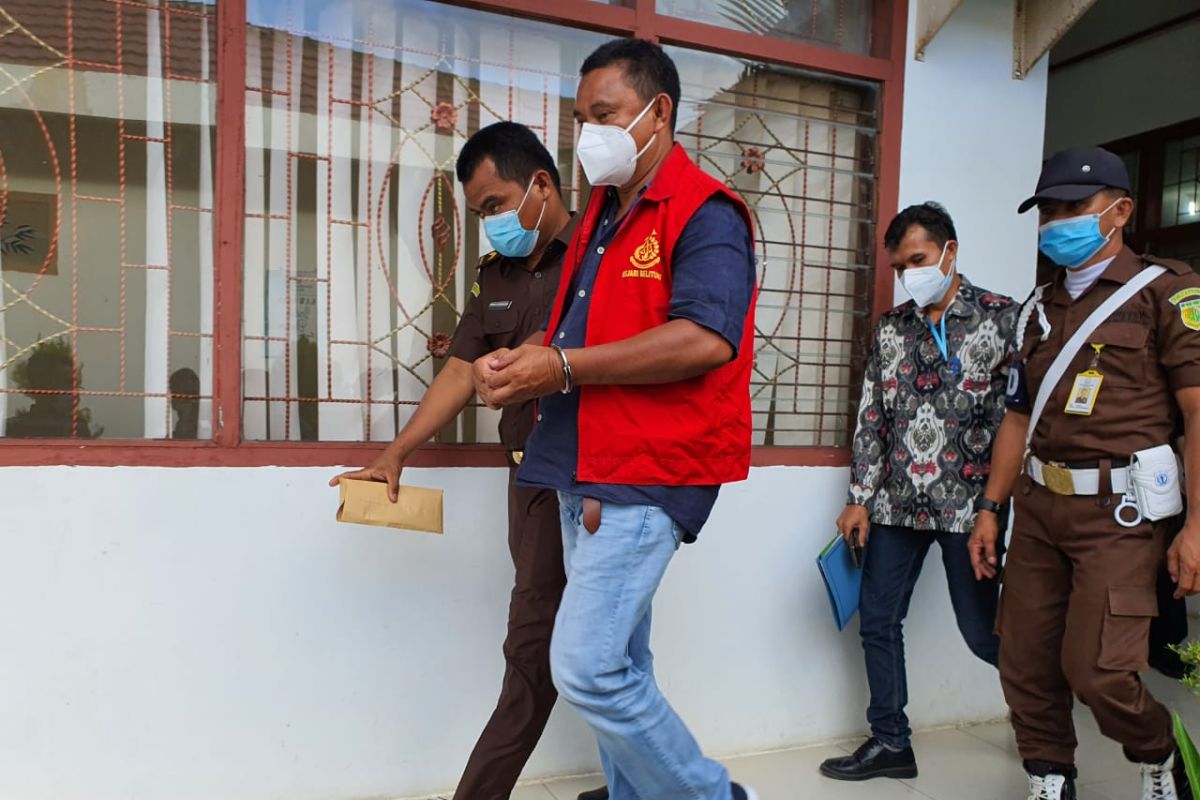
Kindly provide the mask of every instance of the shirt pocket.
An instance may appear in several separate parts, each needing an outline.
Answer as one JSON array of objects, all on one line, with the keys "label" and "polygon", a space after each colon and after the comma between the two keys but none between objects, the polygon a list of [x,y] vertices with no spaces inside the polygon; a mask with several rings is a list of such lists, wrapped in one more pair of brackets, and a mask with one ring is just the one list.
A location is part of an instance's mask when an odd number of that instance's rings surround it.
[{"label": "shirt pocket", "polygon": [[504,347],[510,345],[520,322],[520,314],[517,308],[511,306],[506,308],[486,308],[483,317],[483,327],[484,333],[488,338],[490,344],[496,347]]},{"label": "shirt pocket", "polygon": [[[1135,387],[1144,385],[1147,375],[1149,328],[1138,323],[1114,322],[1100,325],[1089,337],[1089,344],[1103,345],[1098,362],[1098,370],[1104,377],[1104,385]],[[1095,355],[1095,349],[1086,344],[1077,358],[1075,373],[1091,368]]]}]

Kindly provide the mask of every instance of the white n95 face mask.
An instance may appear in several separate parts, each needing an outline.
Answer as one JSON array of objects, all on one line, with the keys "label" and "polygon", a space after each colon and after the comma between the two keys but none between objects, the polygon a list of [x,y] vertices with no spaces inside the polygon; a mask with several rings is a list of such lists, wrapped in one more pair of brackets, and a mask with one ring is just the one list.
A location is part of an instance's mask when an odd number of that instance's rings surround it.
[{"label": "white n95 face mask", "polygon": [[955,270],[954,263],[948,272],[943,275],[941,268],[948,247],[947,243],[937,264],[923,267],[908,267],[901,274],[900,279],[904,288],[910,295],[918,307],[924,308],[943,300],[952,282]]},{"label": "white n95 face mask", "polygon": [[655,103],[656,98],[651,100],[638,116],[625,128],[615,125],[600,125],[583,122],[577,147],[578,159],[590,184],[594,186],[622,186],[631,180],[636,170],[637,159],[647,151],[656,138],[656,133],[639,152],[629,130],[638,123]]}]

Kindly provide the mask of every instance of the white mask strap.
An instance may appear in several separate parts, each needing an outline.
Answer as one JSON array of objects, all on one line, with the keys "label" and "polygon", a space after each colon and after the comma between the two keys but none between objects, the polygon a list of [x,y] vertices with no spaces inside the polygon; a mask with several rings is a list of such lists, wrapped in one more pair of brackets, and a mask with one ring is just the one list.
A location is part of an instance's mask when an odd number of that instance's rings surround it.
[{"label": "white mask strap", "polygon": [[[624,130],[632,140],[632,135],[629,130],[638,123],[654,105],[657,100],[657,95]],[[636,152],[635,159],[640,159],[649,149],[656,139],[657,133],[655,132],[643,148]]]},{"label": "white mask strap", "polygon": [[1102,216],[1116,206],[1123,198],[1119,198],[1116,200],[1105,209],[1097,214],[1098,217]]},{"label": "white mask strap", "polygon": [[[1119,198],[1105,209],[1096,215],[1098,224],[1102,216],[1117,205],[1123,198]],[[1117,230],[1118,226],[1114,225],[1112,230],[1104,237],[1106,240],[1110,240]]]},{"label": "white mask strap", "polygon": [[[518,214],[523,207],[524,203],[528,198],[530,194],[535,181],[535,177],[531,178],[526,191],[521,201],[516,209],[516,211]],[[543,210],[544,213],[544,207]]]},{"label": "white mask strap", "polygon": [[534,230],[540,231],[540,226],[543,220],[544,216],[548,203],[549,202],[544,200],[543,207],[535,224]]},{"label": "white mask strap", "polygon": [[657,96],[655,96],[631,123],[623,129],[628,133],[632,127],[636,126],[645,115],[655,104],[657,100]]}]

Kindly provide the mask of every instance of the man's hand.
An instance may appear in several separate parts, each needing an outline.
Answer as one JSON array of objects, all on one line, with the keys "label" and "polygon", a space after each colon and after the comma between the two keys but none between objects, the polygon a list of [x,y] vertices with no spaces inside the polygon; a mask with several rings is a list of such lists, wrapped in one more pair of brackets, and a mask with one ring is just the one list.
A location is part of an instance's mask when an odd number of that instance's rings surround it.
[{"label": "man's hand", "polygon": [[346,472],[338,475],[330,480],[329,486],[337,486],[342,479],[382,482],[388,484],[388,496],[392,503],[397,502],[399,480],[403,467],[403,456],[389,447],[368,466],[359,470]]},{"label": "man's hand", "polygon": [[501,406],[495,406],[490,402],[491,388],[491,382],[495,379],[496,371],[492,365],[509,356],[513,351],[505,348],[479,358],[474,363],[472,369],[472,375],[475,390],[481,401],[490,408],[497,409]]},{"label": "man's hand", "polygon": [[525,344],[512,351],[502,350],[480,359],[475,363],[474,373],[477,391],[482,401],[490,408],[497,409],[548,395],[563,388],[564,380],[562,359],[553,348]]},{"label": "man's hand", "polygon": [[997,515],[989,511],[980,511],[977,515],[975,524],[967,544],[971,564],[977,580],[994,579],[997,573],[998,563],[996,544],[999,538],[999,529]]},{"label": "man's hand", "polygon": [[[848,504],[836,520],[836,528],[848,544],[856,544],[861,547],[865,547],[869,538],[869,515],[865,506],[853,504]],[[856,542],[852,536],[856,530],[858,534]]]},{"label": "man's hand", "polygon": [[1200,525],[1193,525],[1189,519],[1170,547],[1167,554],[1168,570],[1172,579],[1178,585],[1174,595],[1177,599],[1200,592]]}]

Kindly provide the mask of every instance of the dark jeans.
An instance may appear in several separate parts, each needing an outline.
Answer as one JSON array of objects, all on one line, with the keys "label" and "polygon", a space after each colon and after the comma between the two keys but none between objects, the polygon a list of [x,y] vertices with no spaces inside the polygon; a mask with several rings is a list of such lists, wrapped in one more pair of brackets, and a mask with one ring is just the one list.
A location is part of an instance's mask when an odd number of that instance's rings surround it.
[{"label": "dark jeans", "polygon": [[935,541],[940,545],[952,604],[959,629],[971,652],[994,667],[998,663],[999,641],[994,632],[999,587],[996,580],[976,582],[966,546],[969,534],[920,531],[909,528],[872,524],[866,549],[860,604],[860,626],[871,698],[867,714],[872,734],[889,747],[902,748],[910,745],[911,729],[904,710],[907,703],[907,688],[903,628],[913,590],[930,547]]}]

